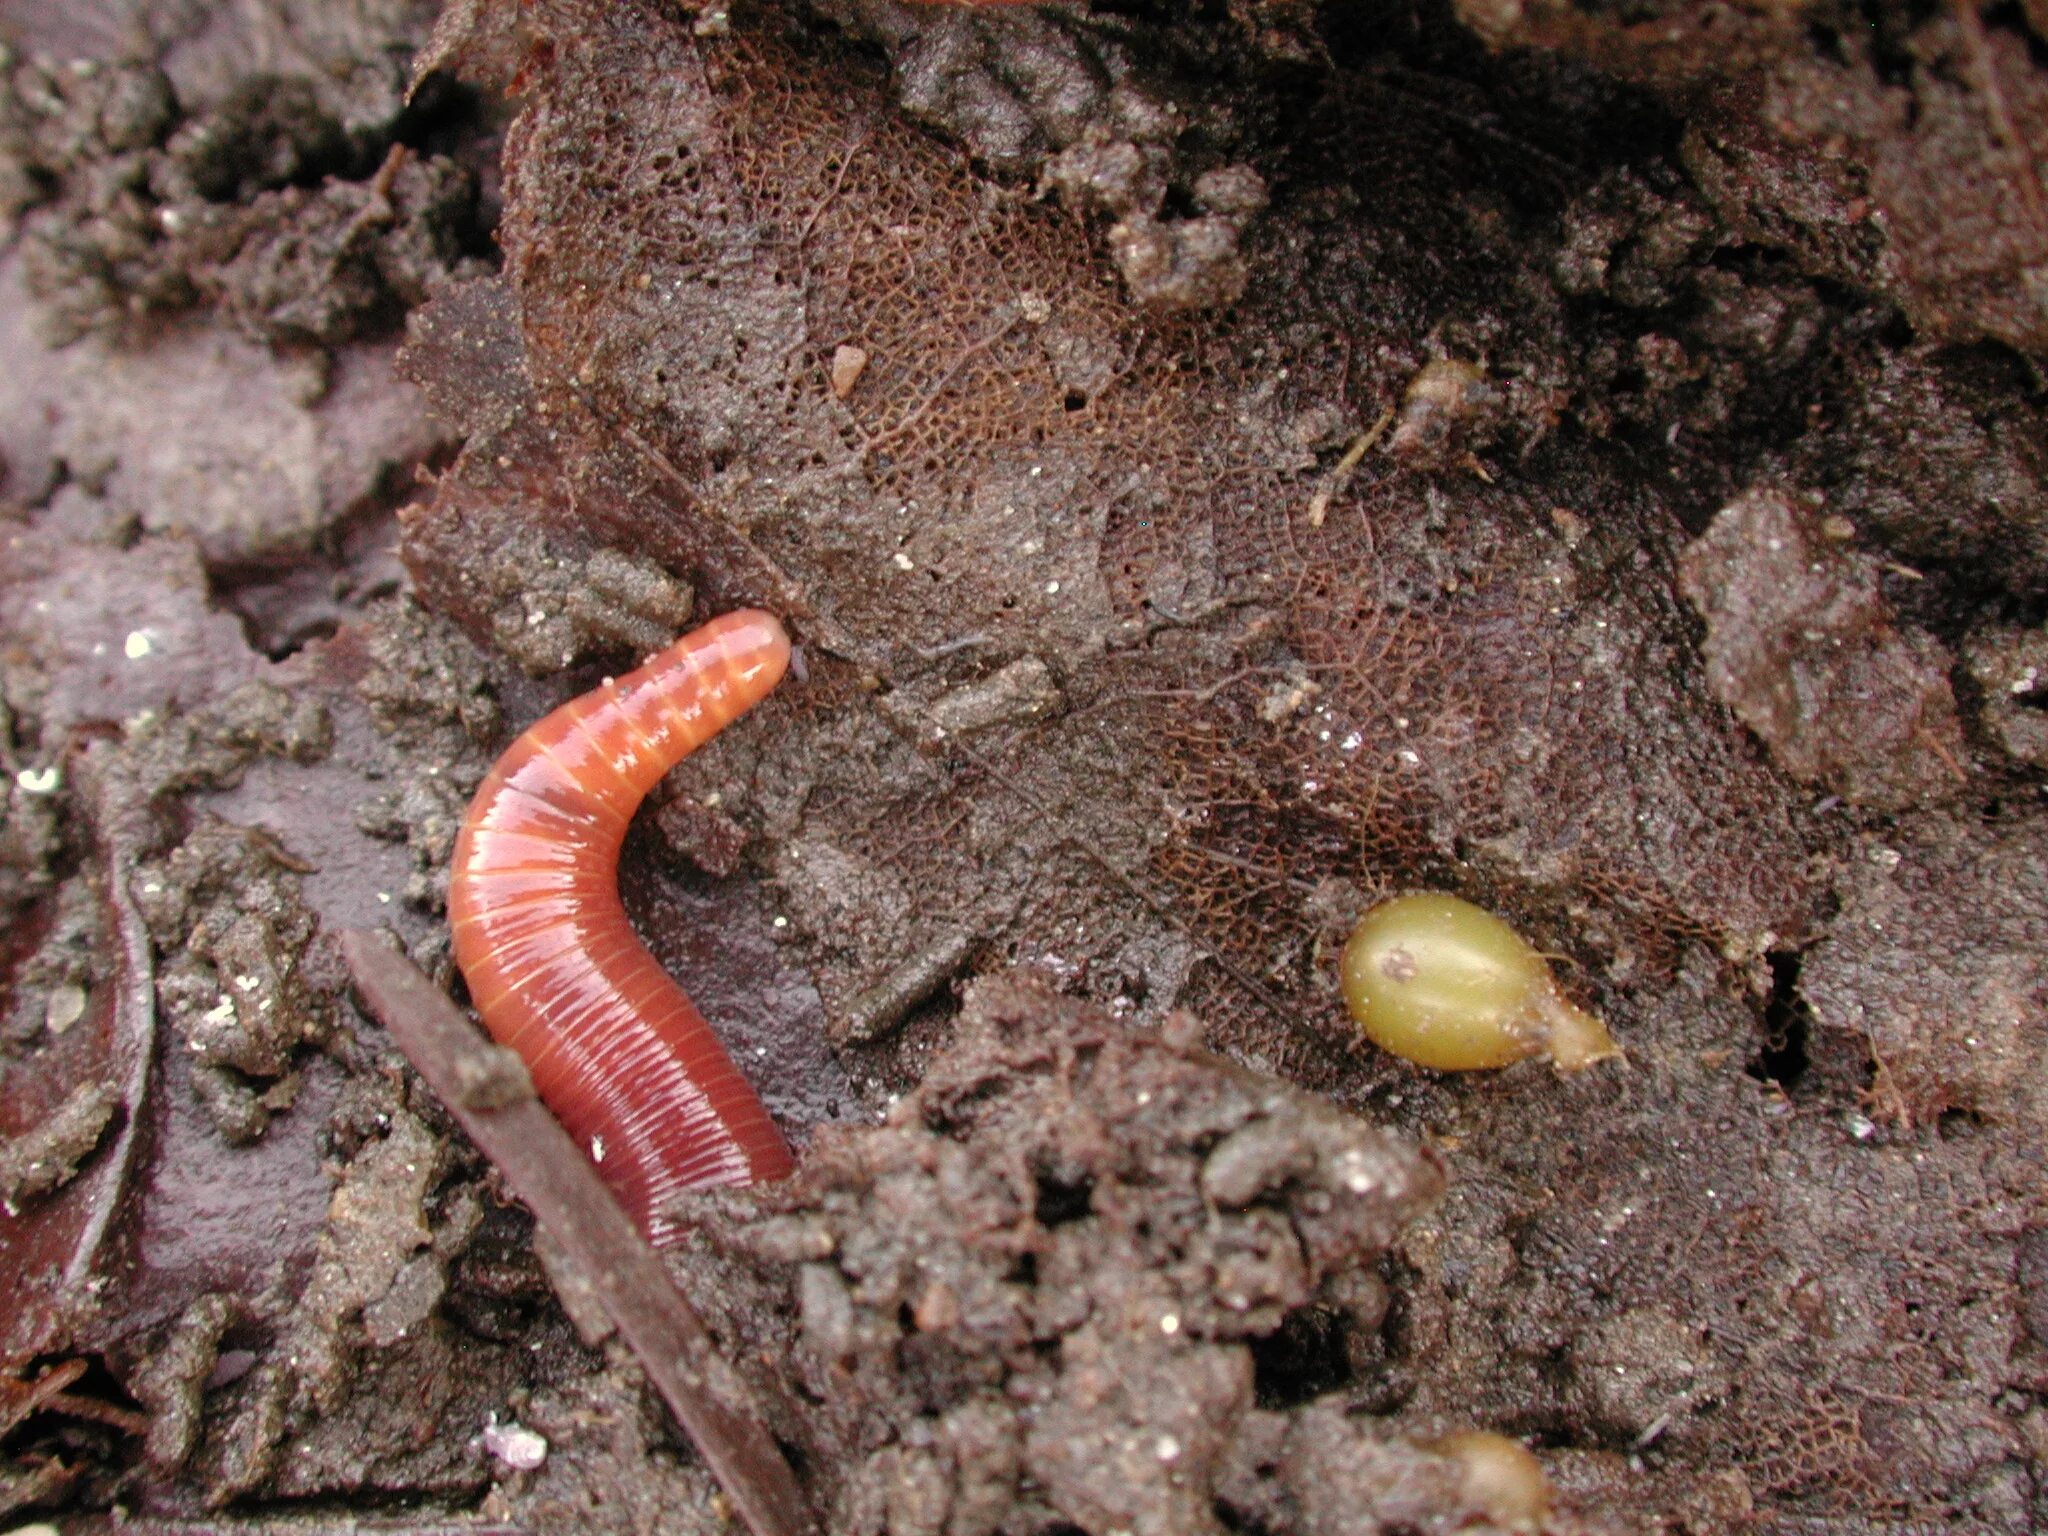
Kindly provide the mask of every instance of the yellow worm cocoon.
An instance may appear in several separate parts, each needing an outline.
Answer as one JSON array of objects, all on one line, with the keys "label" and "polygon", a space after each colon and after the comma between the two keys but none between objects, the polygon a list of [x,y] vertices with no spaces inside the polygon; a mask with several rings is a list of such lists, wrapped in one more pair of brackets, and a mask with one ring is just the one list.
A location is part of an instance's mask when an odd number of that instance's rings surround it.
[{"label": "yellow worm cocoon", "polygon": [[1343,953],[1341,986],[1352,1017],[1375,1044],[1417,1065],[1445,1071],[1496,1068],[1533,1056],[1546,1056],[1561,1070],[1574,1071],[1621,1053],[1601,1021],[1566,1000],[1543,958],[1505,922],[1467,901],[1442,893],[1413,893],[1389,898],[1364,914]]},{"label": "yellow worm cocoon", "polygon": [[1534,1530],[1541,1525],[1553,1502],[1555,1492],[1540,1462],[1519,1441],[1488,1431],[1470,1430],[1444,1436],[1428,1447],[1458,1463],[1462,1476],[1462,1490],[1467,1507],[1501,1529],[1518,1532]]}]

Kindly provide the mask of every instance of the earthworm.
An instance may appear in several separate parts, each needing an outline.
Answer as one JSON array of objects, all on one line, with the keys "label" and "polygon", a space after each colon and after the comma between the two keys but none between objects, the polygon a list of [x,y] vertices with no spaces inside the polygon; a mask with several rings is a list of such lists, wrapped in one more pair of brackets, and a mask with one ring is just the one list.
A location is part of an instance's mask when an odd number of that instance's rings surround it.
[{"label": "earthworm", "polygon": [[771,691],[789,664],[790,643],[775,616],[752,610],[727,614],[684,637],[640,667],[554,710],[517,739],[485,776],[456,841],[448,902],[455,957],[490,1034],[523,1058],[542,1099],[590,1157],[637,1225],[658,1246],[677,1241],[683,1231],[667,1213],[672,1196],[690,1188],[782,1178],[793,1166],[781,1133],[696,1008],[634,934],[617,893],[617,863],[626,830],[640,802],[667,771]]}]

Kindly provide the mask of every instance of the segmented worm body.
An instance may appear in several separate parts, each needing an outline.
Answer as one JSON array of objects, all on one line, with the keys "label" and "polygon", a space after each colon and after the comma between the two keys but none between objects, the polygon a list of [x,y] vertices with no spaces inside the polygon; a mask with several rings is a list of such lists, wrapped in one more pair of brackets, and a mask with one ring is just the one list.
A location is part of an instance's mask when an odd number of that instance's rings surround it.
[{"label": "segmented worm body", "polygon": [[658,1245],[681,1235],[665,1214],[671,1197],[687,1188],[781,1178],[792,1168],[786,1144],[761,1103],[689,999],[635,936],[617,894],[617,860],[629,822],[644,796],[669,769],[770,692],[789,665],[790,643],[777,619],[761,611],[741,611],[718,618],[621,677],[553,711],[512,744],[480,786],[456,843],[448,902],[455,957],[491,1035],[523,1057],[543,1101],[587,1150],[636,1223]]}]

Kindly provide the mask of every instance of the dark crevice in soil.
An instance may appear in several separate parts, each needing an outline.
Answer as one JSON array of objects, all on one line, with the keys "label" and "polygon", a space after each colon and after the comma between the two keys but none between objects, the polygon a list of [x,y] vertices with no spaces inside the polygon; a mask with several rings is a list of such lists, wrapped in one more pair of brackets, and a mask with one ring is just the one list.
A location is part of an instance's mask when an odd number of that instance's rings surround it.
[{"label": "dark crevice in soil", "polygon": [[1349,1385],[1354,1378],[1349,1359],[1354,1322],[1343,1313],[1332,1308],[1309,1307],[1292,1314],[1277,1331],[1251,1344],[1255,1370],[1254,1389],[1259,1407],[1277,1411],[1297,1407]]},{"label": "dark crevice in soil", "polygon": [[1093,1184],[1085,1179],[1068,1182],[1042,1174],[1036,1180],[1037,1195],[1034,1213],[1040,1225],[1054,1227],[1085,1218],[1090,1214]]},{"label": "dark crevice in soil", "polygon": [[1797,992],[1802,961],[1797,951],[1773,951],[1766,956],[1773,981],[1763,1014],[1764,1036],[1762,1049],[1745,1070],[1758,1081],[1775,1083],[1789,1094],[1801,1086],[1809,1069],[1808,1041],[1812,1011]]},{"label": "dark crevice in soil", "polygon": [[289,561],[217,568],[211,572],[217,599],[240,618],[249,645],[273,661],[284,661],[313,641],[331,638],[344,623],[361,621],[371,603],[394,596],[404,584],[404,574],[395,554],[398,532],[392,497],[379,497],[377,503],[324,532],[316,551]]}]

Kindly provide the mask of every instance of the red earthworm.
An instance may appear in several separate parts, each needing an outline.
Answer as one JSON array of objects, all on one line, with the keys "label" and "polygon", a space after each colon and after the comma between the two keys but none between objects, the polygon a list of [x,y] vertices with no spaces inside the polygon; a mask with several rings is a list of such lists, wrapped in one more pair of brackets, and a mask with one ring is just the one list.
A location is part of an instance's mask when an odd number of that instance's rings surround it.
[{"label": "red earthworm", "polygon": [[484,779],[456,841],[448,902],[455,957],[490,1034],[524,1059],[541,1098],[591,1158],[638,1226],[658,1246],[681,1237],[666,1210],[673,1195],[690,1188],[782,1178],[793,1167],[786,1142],[693,1003],[634,935],[618,896],[617,861],[628,824],[642,799],[667,771],[771,691],[787,667],[790,644],[777,618],[758,610],[726,614],[684,637],[634,671],[556,709],[513,742]]}]

